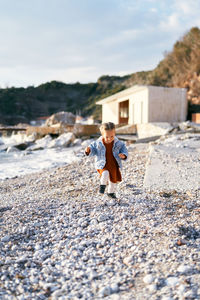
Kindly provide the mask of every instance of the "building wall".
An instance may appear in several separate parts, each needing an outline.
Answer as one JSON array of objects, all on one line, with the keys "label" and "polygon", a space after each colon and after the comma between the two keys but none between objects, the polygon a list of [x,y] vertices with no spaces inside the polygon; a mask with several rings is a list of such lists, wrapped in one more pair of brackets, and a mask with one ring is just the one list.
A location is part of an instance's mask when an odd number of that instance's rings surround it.
[{"label": "building wall", "polygon": [[152,87],[148,87],[149,91],[149,102],[148,111],[149,117],[148,122],[181,122],[186,120],[187,114],[187,106],[186,91],[185,89],[171,88],[158,87],[154,87],[150,86]]},{"label": "building wall", "polygon": [[140,89],[138,89],[131,94],[122,96],[102,105],[102,122],[108,122],[110,121],[116,124],[120,123],[119,122],[119,102],[125,101],[129,100],[129,117],[128,124],[140,124],[154,122],[182,122],[186,120],[187,114],[187,108],[186,89],[147,86]]},{"label": "building wall", "polygon": [[148,89],[146,88],[136,92],[130,96],[129,107],[129,124],[136,124],[147,123],[148,121]]},{"label": "building wall", "polygon": [[115,101],[110,102],[102,105],[102,121],[103,123],[108,122],[112,122],[116,124],[118,124],[118,103],[115,99]]}]

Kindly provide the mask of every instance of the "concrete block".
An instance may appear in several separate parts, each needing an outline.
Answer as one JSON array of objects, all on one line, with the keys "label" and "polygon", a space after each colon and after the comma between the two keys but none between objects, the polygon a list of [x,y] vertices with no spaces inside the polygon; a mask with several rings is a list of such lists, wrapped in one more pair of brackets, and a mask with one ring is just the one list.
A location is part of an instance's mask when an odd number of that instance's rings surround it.
[{"label": "concrete block", "polygon": [[127,135],[132,134],[136,134],[136,126],[135,124],[133,125],[128,125],[117,128],[116,129],[116,134],[129,134]]},{"label": "concrete block", "polygon": [[159,136],[167,134],[171,131],[172,131],[174,127],[169,123],[165,122],[160,122],[158,123],[152,123],[138,124],[136,125],[137,129],[137,134],[139,139],[142,138],[146,138],[154,136]]}]

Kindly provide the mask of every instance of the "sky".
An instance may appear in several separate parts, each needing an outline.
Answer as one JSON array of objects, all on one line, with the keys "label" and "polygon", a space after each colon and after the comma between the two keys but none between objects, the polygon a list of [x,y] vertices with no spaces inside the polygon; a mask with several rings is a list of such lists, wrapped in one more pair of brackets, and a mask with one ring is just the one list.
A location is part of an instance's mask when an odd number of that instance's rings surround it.
[{"label": "sky", "polygon": [[0,0],[0,88],[36,86],[49,81],[55,80],[70,83],[80,82],[81,83],[96,82],[101,75],[117,75],[122,76],[136,72],[154,69],[163,58],[165,53],[172,51],[174,43],[194,26],[200,27],[200,0],[194,0],[63,0]]}]

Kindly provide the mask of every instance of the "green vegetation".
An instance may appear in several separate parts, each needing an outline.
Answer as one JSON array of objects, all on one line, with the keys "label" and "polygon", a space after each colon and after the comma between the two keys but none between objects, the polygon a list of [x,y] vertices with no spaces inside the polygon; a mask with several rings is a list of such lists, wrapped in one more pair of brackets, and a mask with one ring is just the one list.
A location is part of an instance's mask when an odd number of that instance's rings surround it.
[{"label": "green vegetation", "polygon": [[13,88],[0,89],[0,123],[12,125],[22,122],[29,122],[43,116],[47,116],[60,111],[69,111],[75,114],[79,111],[84,116],[93,114],[96,119],[101,119],[101,106],[96,105],[96,101],[109,96],[133,85],[140,84],[174,87],[182,87],[187,88],[188,92],[189,112],[189,117],[194,112],[200,112],[200,28],[194,27],[175,43],[171,52],[166,53],[164,58],[154,70],[138,72],[124,76],[111,76],[105,75],[100,77],[96,83],[82,84],[78,82],[73,84],[67,84],[56,81],[48,82],[37,87],[32,86],[25,88]]}]

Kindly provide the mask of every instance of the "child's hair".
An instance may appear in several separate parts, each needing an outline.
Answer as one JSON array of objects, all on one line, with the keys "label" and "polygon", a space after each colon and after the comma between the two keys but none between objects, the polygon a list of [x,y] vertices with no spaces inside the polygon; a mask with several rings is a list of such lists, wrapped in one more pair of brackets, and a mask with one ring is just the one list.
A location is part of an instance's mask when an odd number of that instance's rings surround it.
[{"label": "child's hair", "polygon": [[115,124],[111,122],[106,122],[108,123],[103,123],[100,127],[100,131],[102,132],[103,131],[114,130],[115,128]]}]

